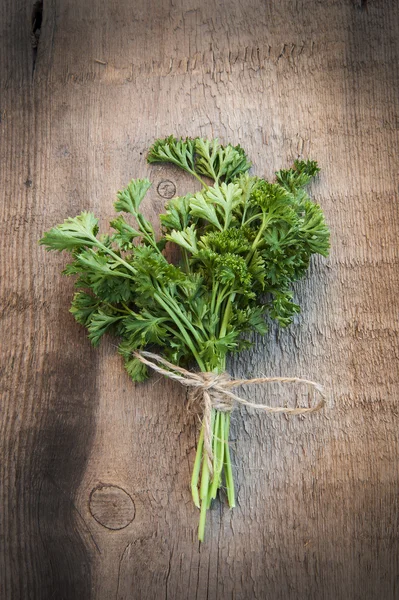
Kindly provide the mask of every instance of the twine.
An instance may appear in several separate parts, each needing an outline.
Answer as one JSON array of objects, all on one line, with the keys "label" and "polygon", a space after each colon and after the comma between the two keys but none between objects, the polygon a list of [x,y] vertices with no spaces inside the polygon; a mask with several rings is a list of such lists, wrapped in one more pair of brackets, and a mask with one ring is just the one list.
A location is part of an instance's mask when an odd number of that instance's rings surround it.
[{"label": "twine", "polygon": [[[213,474],[212,427],[212,410],[229,413],[233,410],[235,405],[239,404],[251,408],[270,413],[278,413],[294,415],[302,415],[319,411],[325,404],[325,395],[321,385],[312,381],[295,377],[264,377],[249,379],[233,379],[226,373],[219,374],[212,372],[192,372],[171,363],[159,355],[145,351],[133,353],[135,357],[153,370],[191,389],[191,397],[203,404],[204,450],[210,473]],[[321,396],[321,400],[313,407],[302,408],[276,407],[250,402],[230,391],[233,388],[243,385],[274,383],[272,382],[304,384],[313,391],[315,391]]]}]

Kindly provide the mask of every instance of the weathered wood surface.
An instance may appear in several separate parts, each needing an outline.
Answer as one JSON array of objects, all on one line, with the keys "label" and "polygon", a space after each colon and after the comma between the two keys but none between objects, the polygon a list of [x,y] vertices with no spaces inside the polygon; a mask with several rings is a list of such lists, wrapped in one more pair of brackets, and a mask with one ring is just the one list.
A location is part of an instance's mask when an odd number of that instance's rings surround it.
[{"label": "weathered wood surface", "polygon": [[[37,54],[32,50],[31,21],[33,1],[3,0],[0,7],[1,67],[0,125],[2,310],[1,499],[0,597],[5,600],[252,599],[374,600],[398,598],[398,299],[398,71],[399,5],[393,0],[260,1],[136,0],[45,0]],[[229,367],[237,375],[282,374],[307,376],[325,383],[331,395],[327,410],[304,420],[236,412],[232,431],[239,506],[231,513],[224,501],[214,503],[203,547],[196,542],[197,513],[190,501],[188,482],[197,432],[197,420],[185,411],[183,390],[156,377],[144,386],[131,384],[110,339],[96,352],[68,311],[73,283],[60,277],[62,256],[48,255],[35,243],[45,229],[82,209],[93,209],[107,223],[115,194],[132,176],[150,176],[155,182],[146,210],[154,217],[165,203],[156,188],[163,179],[171,180],[180,194],[192,184],[172,168],[145,165],[145,152],[155,137],[170,134],[215,136],[245,146],[258,173],[268,175],[300,156],[317,158],[323,170],[312,191],[324,208],[332,231],[332,257],[314,262],[309,277],[296,288],[303,314],[288,331],[271,334]],[[258,389],[258,400],[279,401],[271,390]]]}]

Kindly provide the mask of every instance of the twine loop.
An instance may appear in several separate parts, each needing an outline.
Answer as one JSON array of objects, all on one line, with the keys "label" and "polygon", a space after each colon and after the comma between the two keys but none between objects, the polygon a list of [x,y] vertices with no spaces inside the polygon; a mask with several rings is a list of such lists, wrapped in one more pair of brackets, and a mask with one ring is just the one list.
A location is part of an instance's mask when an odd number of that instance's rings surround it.
[{"label": "twine loop", "polygon": [[[232,412],[236,404],[238,404],[264,412],[297,415],[316,412],[322,409],[325,404],[325,394],[321,385],[312,381],[295,377],[264,377],[249,379],[232,379],[228,373],[219,374],[211,372],[192,372],[171,363],[159,355],[145,351],[133,353],[135,357],[153,370],[168,378],[179,382],[190,389],[190,401],[202,404],[203,412],[204,440],[204,450],[210,473],[213,474],[212,429],[212,410],[228,413]],[[282,406],[274,407],[248,401],[229,390],[242,385],[264,384],[273,382],[302,384],[308,387],[309,392],[319,394],[320,400],[315,406],[294,408]]]}]

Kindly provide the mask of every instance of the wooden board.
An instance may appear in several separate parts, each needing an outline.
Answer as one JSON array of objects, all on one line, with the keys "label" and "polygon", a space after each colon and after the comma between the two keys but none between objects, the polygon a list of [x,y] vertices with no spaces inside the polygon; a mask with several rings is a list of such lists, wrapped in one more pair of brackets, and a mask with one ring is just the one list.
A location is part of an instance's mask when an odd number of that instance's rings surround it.
[{"label": "wooden board", "polygon": [[[168,0],[45,0],[37,50],[32,49],[32,0],[3,0],[0,7],[1,55],[0,137],[2,354],[1,361],[1,506],[0,595],[2,599],[115,600],[151,599],[390,600],[398,597],[398,257],[398,62],[399,6],[392,0],[226,1]],[[323,171],[311,190],[324,209],[333,234],[331,258],[314,261],[308,278],[295,288],[303,313],[288,331],[271,333],[228,367],[234,375],[296,375],[320,380],[329,390],[329,404],[322,414],[302,419],[260,415],[238,410],[233,417],[232,439],[239,506],[230,512],[224,498],[213,505],[203,546],[196,541],[197,512],[192,505],[188,485],[199,421],[186,411],[184,393],[179,386],[155,377],[144,386],[131,383],[110,339],[95,351],[68,311],[74,283],[59,276],[65,258],[47,254],[36,243],[45,229],[85,208],[95,211],[106,225],[116,192],[132,177],[149,176],[154,182],[145,211],[154,219],[165,203],[161,181],[172,181],[179,195],[192,188],[192,182],[172,168],[146,165],[145,153],[154,138],[169,135],[202,135],[242,144],[252,158],[256,172],[267,176],[301,156],[317,158]],[[271,389],[248,391],[259,401],[282,402]]]}]

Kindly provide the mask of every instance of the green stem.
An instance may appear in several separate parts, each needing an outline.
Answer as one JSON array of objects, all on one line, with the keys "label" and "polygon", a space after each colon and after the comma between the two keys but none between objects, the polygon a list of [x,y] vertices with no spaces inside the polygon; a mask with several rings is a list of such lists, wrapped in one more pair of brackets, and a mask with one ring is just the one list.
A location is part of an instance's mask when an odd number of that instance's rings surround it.
[{"label": "green stem", "polygon": [[183,248],[182,249],[183,264],[185,272],[188,274],[191,272],[188,255],[187,249]]},{"label": "green stem", "polygon": [[235,500],[234,479],[233,477],[231,461],[229,445],[228,440],[229,442],[230,418],[230,414],[226,414],[225,427],[225,435],[224,437],[225,441],[224,464],[224,469],[226,485],[228,500],[230,508],[235,508]]},{"label": "green stem", "polygon": [[263,213],[264,215],[263,211],[262,214],[258,213],[252,216],[242,223],[242,227],[244,227],[247,225],[248,225],[255,220],[259,220],[263,218]]},{"label": "green stem", "polygon": [[231,314],[232,302],[233,302],[235,297],[235,293],[231,293],[227,301],[223,319],[220,331],[220,336],[221,338],[225,336],[226,334],[227,328],[230,318]]},{"label": "green stem", "polygon": [[[200,499],[206,502],[208,497],[208,493],[209,485],[210,475],[207,458],[205,452],[204,452],[202,464],[202,471],[200,487]],[[214,410],[212,413],[212,424],[211,428],[213,431],[214,419]],[[201,427],[204,428],[204,426]]]},{"label": "green stem", "polygon": [[[132,311],[128,309],[124,310],[120,308],[119,308],[112,304],[104,301],[101,303],[116,311],[128,315],[132,313]],[[124,304],[123,302],[122,305],[126,308]]]},{"label": "green stem", "polygon": [[214,471],[212,484],[209,493],[209,499],[215,499],[216,495],[221,483],[221,477],[224,461],[224,445],[225,423],[225,412],[216,411],[216,416],[214,432],[214,443],[213,447],[214,461]]},{"label": "green stem", "polygon": [[242,229],[245,225],[245,220],[248,206],[248,202],[246,201],[244,204],[244,208],[242,216],[241,225]]},{"label": "green stem", "polygon": [[209,190],[209,187],[195,171],[189,170],[191,171],[187,171],[191,174],[196,178],[207,191]]},{"label": "green stem", "polygon": [[220,283],[215,280],[214,274],[213,273],[212,290],[211,307],[210,314],[215,314],[215,310],[217,294],[218,292],[219,284]]},{"label": "green stem", "polygon": [[[168,323],[163,323],[163,327],[170,333],[172,334],[172,337],[175,337],[180,340],[183,344],[187,344],[186,338],[183,337],[181,331],[177,330],[172,326],[167,324]],[[172,324],[176,326],[176,322],[174,320]]]},{"label": "green stem", "polygon": [[[200,507],[200,515],[198,533],[198,538],[201,542],[204,540],[207,510],[209,509],[212,499],[216,498],[217,492],[220,488],[222,483],[222,474],[223,470],[225,474],[227,493],[230,508],[235,506],[234,490],[234,486],[228,442],[230,423],[230,414],[214,410],[212,410],[212,424],[211,428],[212,432],[211,442],[213,454],[213,476],[211,479],[209,471],[208,464],[204,450],[204,424],[202,424],[200,436],[198,444],[191,483],[191,489],[194,502],[197,507]],[[225,357],[219,359],[218,366],[213,369],[214,372],[221,373],[225,371]],[[207,370],[210,371],[210,365],[206,364]],[[201,469],[201,480],[199,484],[200,473]],[[202,460],[202,470],[200,466]]]},{"label": "green stem", "polygon": [[206,499],[201,502],[200,513],[200,515],[198,531],[198,538],[200,542],[204,542],[204,537],[206,520],[206,516],[208,508]]},{"label": "green stem", "polygon": [[252,256],[257,247],[262,235],[268,224],[270,219],[266,216],[265,212],[263,212],[262,217],[262,224],[254,241],[252,245],[251,251],[249,255],[250,259]]},{"label": "green stem", "polygon": [[180,330],[185,340],[200,368],[203,372],[205,370],[205,366],[200,357],[186,330],[171,308],[168,305],[156,292],[154,298],[165,310],[169,315]]},{"label": "green stem", "polygon": [[216,303],[215,308],[215,313],[218,315],[222,304],[223,302],[229,294],[230,284],[226,284],[218,294]]},{"label": "green stem", "polygon": [[[200,491],[199,494],[201,502],[201,510],[200,517],[199,530],[198,535],[200,540],[202,542],[204,533],[206,518],[206,512],[208,504],[208,497],[210,481],[210,474],[207,457],[205,452],[203,453],[202,468],[200,487]],[[214,414],[211,415],[214,417]],[[213,429],[213,422],[212,427]]]},{"label": "green stem", "polygon": [[191,482],[191,488],[193,500],[196,507],[200,509],[200,501],[198,489],[199,474],[200,474],[202,456],[203,452],[203,447],[204,431],[202,426],[201,430],[196,453]]},{"label": "green stem", "polygon": [[168,293],[164,292],[160,292],[164,298],[165,302],[167,302],[172,309],[176,311],[176,313],[179,317],[184,323],[186,327],[190,330],[198,344],[199,348],[201,348],[204,341],[199,332],[182,312],[178,304]]},{"label": "green stem", "polygon": [[221,415],[220,411],[215,411],[215,424],[213,430],[213,437],[212,450],[214,459],[213,462],[213,476],[211,484],[208,491],[208,504],[211,499],[216,498],[219,480],[219,466],[217,462],[218,461],[220,438],[219,440],[220,422]]}]

